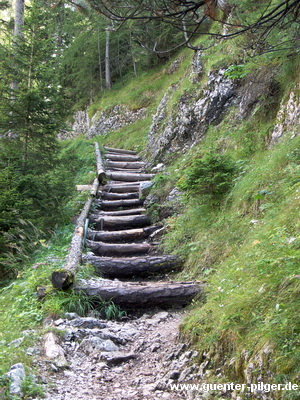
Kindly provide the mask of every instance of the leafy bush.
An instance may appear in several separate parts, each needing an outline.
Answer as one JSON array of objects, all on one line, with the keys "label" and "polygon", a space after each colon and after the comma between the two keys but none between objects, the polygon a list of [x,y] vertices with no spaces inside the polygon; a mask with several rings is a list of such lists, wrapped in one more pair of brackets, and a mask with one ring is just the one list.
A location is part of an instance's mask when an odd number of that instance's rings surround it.
[{"label": "leafy bush", "polygon": [[177,186],[182,190],[186,191],[190,195],[201,195],[203,201],[209,200],[214,205],[219,205],[225,194],[229,191],[233,184],[233,179],[237,169],[236,164],[227,156],[219,154],[215,154],[212,152],[208,152],[201,158],[193,159],[191,166],[187,168],[184,176],[180,180]]}]

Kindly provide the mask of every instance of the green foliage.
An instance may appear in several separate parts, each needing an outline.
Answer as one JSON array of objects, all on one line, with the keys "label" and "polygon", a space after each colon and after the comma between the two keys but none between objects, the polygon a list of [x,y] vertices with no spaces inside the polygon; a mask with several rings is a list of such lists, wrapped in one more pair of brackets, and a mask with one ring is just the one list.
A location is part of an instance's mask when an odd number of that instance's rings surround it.
[{"label": "green foliage", "polygon": [[28,399],[37,398],[42,399],[40,398],[45,398],[45,395],[43,387],[41,385],[37,384],[33,376],[29,375],[27,376],[26,376],[22,384],[22,390],[23,396],[22,394],[22,399]]},{"label": "green foliage", "polygon": [[81,316],[86,316],[89,312],[94,311],[98,312],[101,317],[111,320],[115,319],[119,319],[127,313],[121,310],[119,306],[115,305],[112,301],[106,301],[102,300],[97,297],[88,296],[83,292],[77,293],[72,290],[68,292],[53,292],[49,294],[43,307],[44,310],[53,315],[62,315],[66,312],[74,312]]},{"label": "green foliage", "polygon": [[237,65],[232,65],[225,70],[224,76],[230,79],[240,79],[245,77],[249,74],[250,70],[249,66],[248,66],[244,64],[241,64]]},{"label": "green foliage", "polygon": [[219,205],[225,194],[229,191],[233,184],[233,179],[237,169],[235,163],[225,155],[209,152],[204,154],[202,158],[197,158],[192,161],[190,166],[185,170],[184,177],[181,178],[178,184],[179,188],[185,191],[190,195],[202,195],[204,200],[209,199],[213,205]]}]

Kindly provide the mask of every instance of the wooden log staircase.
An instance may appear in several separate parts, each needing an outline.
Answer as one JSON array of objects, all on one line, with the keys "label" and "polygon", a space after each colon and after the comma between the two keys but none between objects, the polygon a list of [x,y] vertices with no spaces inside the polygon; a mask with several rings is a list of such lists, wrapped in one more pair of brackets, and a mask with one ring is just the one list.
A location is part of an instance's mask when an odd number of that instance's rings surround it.
[{"label": "wooden log staircase", "polygon": [[[95,183],[93,187],[93,193],[89,200],[89,215],[85,212],[80,218],[74,233],[75,237],[85,238],[85,245],[90,251],[82,256],[82,242],[80,249],[80,258],[78,250],[71,249],[65,268],[52,274],[52,282],[55,288],[66,289],[72,286],[75,291],[83,291],[86,295],[105,300],[111,300],[116,304],[126,307],[135,308],[160,306],[165,307],[186,305],[197,295],[201,294],[203,289],[201,283],[189,282],[177,282],[166,279],[158,280],[157,275],[162,276],[172,271],[179,270],[183,264],[177,256],[160,254],[155,238],[155,233],[163,227],[159,225],[153,226],[146,210],[143,206],[144,200],[141,195],[140,184],[151,180],[155,175],[144,172],[145,164],[135,151],[105,147],[105,161],[103,162],[98,145],[95,144],[99,185],[95,194]],[[74,276],[81,262],[85,264],[94,265],[96,278],[74,282]],[[89,227],[83,222],[88,217]]]}]

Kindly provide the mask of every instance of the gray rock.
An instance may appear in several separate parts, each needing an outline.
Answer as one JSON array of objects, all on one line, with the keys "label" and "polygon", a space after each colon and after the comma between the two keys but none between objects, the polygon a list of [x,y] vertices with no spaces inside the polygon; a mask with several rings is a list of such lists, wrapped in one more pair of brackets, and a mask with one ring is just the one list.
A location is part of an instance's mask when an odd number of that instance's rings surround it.
[{"label": "gray rock", "polygon": [[169,194],[166,199],[168,201],[172,202],[177,201],[181,201],[181,198],[183,194],[184,193],[180,191],[176,188],[174,188]]},{"label": "gray rock", "polygon": [[281,104],[276,118],[277,122],[272,133],[270,143],[270,147],[274,145],[278,141],[287,133],[290,132],[292,133],[292,138],[300,134],[300,94],[300,83],[298,83],[291,91],[287,102],[285,99]]},{"label": "gray rock", "polygon": [[64,316],[66,319],[71,320],[78,318],[80,318],[78,314],[74,313],[65,313]]},{"label": "gray rock", "polygon": [[110,352],[117,351],[119,350],[118,346],[114,344],[111,340],[104,340],[98,337],[90,337],[83,339],[83,340],[79,346],[78,349],[89,355],[97,354],[101,352]]},{"label": "gray rock", "polygon": [[26,376],[24,366],[20,363],[13,365],[7,375],[10,377],[11,381],[10,390],[10,394],[12,395],[21,396],[22,394],[22,384]]},{"label": "gray rock", "polygon": [[97,135],[102,135],[112,131],[114,131],[134,122],[139,119],[146,117],[146,109],[142,108],[137,110],[130,110],[124,106],[116,105],[112,107],[101,112],[95,114],[92,118],[90,122],[90,126],[87,132],[86,137],[89,139]]},{"label": "gray rock", "polygon": [[222,119],[229,106],[233,105],[237,95],[237,83],[233,80],[229,79],[225,77],[225,68],[218,71],[210,71],[207,83],[200,94],[197,88],[193,93],[182,95],[177,105],[177,109],[171,113],[167,111],[169,101],[178,87],[174,85],[170,87],[159,105],[148,134],[148,143],[147,150],[150,159],[154,161],[161,158],[169,153],[174,153],[178,151],[185,151],[201,140],[209,125],[219,123]]},{"label": "gray rock", "polygon": [[151,169],[151,171],[153,171],[155,173],[163,171],[165,168],[164,164],[162,163],[160,163],[158,164]]},{"label": "gray rock", "polygon": [[174,370],[170,372],[169,372],[166,377],[167,378],[173,380],[178,380],[178,379],[180,375],[180,371],[178,370]]},{"label": "gray rock", "polygon": [[76,327],[93,329],[94,328],[99,328],[101,329],[106,327],[106,324],[101,321],[98,320],[98,319],[90,317],[86,317],[84,318],[76,318],[70,321],[70,326]]},{"label": "gray rock", "polygon": [[147,181],[143,182],[141,182],[140,185],[140,196],[141,198],[145,198],[149,193],[150,192],[150,188],[153,186],[153,182]]},{"label": "gray rock", "polygon": [[36,355],[39,355],[40,353],[40,349],[37,347],[29,347],[28,349],[27,347],[26,354],[30,356]]},{"label": "gray rock", "polygon": [[101,356],[107,363],[107,364],[111,366],[113,365],[117,365],[128,361],[135,358],[137,356],[133,353],[117,352],[113,352],[115,353],[102,353]]},{"label": "gray rock", "polygon": [[23,342],[24,338],[25,337],[21,337],[19,338],[14,340],[7,345],[10,347],[15,347],[15,348],[19,347],[22,342]]}]

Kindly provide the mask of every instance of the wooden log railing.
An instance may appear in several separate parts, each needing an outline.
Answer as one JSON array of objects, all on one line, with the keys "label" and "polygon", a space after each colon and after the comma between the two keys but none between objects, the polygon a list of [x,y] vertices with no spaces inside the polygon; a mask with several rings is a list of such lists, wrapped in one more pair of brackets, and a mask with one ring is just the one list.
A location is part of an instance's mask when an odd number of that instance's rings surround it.
[{"label": "wooden log railing", "polygon": [[98,189],[100,184],[105,184],[106,176],[98,143],[95,143],[95,148],[97,171],[97,176],[92,185],[89,197],[86,202],[83,209],[78,218],[71,242],[71,247],[66,259],[64,266],[62,269],[54,271],[51,277],[52,285],[58,289],[67,289],[73,285],[74,281],[75,275],[81,262],[85,223],[95,196],[97,195]]}]

